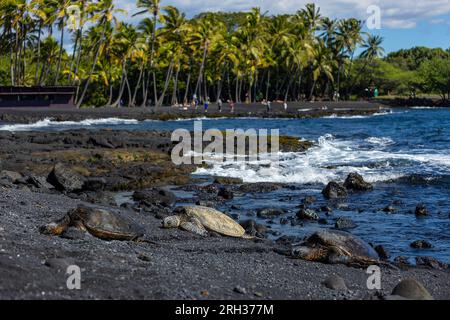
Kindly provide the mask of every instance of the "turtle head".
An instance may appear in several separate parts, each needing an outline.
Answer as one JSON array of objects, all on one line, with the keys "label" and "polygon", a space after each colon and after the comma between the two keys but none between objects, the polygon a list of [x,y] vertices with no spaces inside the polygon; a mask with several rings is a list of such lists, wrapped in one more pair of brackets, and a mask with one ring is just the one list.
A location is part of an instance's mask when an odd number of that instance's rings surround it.
[{"label": "turtle head", "polygon": [[179,216],[173,215],[175,216],[170,216],[165,218],[163,221],[163,228],[169,229],[170,228],[177,228],[180,226],[181,222],[181,220]]}]

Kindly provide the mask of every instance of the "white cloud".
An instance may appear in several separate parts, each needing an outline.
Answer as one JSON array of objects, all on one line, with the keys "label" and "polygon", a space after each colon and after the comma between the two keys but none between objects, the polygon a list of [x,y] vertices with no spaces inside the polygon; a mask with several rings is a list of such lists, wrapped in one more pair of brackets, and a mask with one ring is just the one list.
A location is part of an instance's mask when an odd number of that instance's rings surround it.
[{"label": "white cloud", "polygon": [[[268,9],[271,14],[286,13],[294,13],[298,10],[304,7],[305,3],[314,2],[320,7],[323,14],[334,18],[355,17],[364,20],[368,18],[367,9],[370,5],[377,5],[381,8],[382,20],[382,27],[399,29],[414,28],[418,23],[426,21],[436,21],[439,19],[447,20],[442,17],[450,12],[450,0],[338,0],[318,0],[314,1],[310,0],[161,0],[162,5],[173,5],[185,12],[190,16],[203,11],[237,11],[248,10],[253,7],[258,6],[264,11]],[[135,0],[116,0],[120,7],[124,7],[131,12],[135,12]]]}]

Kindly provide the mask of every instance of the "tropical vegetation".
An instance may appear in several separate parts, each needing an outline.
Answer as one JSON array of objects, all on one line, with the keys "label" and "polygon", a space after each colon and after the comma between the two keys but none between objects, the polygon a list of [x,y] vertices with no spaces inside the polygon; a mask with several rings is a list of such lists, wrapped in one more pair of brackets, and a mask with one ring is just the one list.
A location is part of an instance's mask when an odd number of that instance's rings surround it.
[{"label": "tropical vegetation", "polygon": [[317,6],[309,4],[294,14],[271,16],[255,8],[248,12],[226,13],[202,13],[190,19],[176,7],[163,5],[160,0],[137,0],[135,11],[127,13],[117,8],[114,0],[2,0],[0,4],[0,85],[25,86],[73,86],[77,88],[76,106],[149,106],[176,105],[190,102],[195,97],[201,100],[232,100],[238,102],[274,100],[351,99],[365,97],[375,86],[383,93],[427,92],[440,94],[444,98],[450,98],[450,52],[440,49],[415,48],[385,55],[381,37],[363,32],[363,22],[353,18],[336,20],[323,16]]}]

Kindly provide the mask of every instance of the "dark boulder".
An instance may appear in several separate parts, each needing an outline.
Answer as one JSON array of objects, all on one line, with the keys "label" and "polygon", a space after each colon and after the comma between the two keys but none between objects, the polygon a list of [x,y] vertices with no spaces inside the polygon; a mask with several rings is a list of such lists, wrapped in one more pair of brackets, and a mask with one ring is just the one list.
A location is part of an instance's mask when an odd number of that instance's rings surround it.
[{"label": "dark boulder", "polygon": [[426,257],[416,257],[415,259],[417,267],[418,266],[420,266],[438,270],[442,270],[449,269],[449,265],[440,261],[433,257],[428,257],[424,256]]},{"label": "dark boulder", "polygon": [[88,191],[101,191],[105,189],[107,183],[105,179],[103,178],[99,178],[91,177],[86,179],[83,186],[83,190]]},{"label": "dark boulder", "polygon": [[63,191],[72,192],[81,190],[84,184],[84,179],[82,176],[75,172],[70,168],[58,162],[48,176],[47,181],[52,185],[59,191]]},{"label": "dark boulder", "polygon": [[390,254],[388,250],[382,245],[378,245],[374,247],[375,250],[378,254],[380,258],[380,259],[384,260],[388,260],[390,256]]},{"label": "dark boulder", "polygon": [[350,173],[346,179],[344,183],[344,187],[349,190],[356,191],[368,191],[373,189],[373,186],[369,183],[366,182],[360,174],[356,173]]},{"label": "dark boulder", "polygon": [[333,276],[328,277],[322,284],[329,289],[339,291],[343,291],[348,290],[345,282],[343,278],[342,277],[335,275],[331,275]]},{"label": "dark boulder", "polygon": [[176,201],[176,196],[172,192],[159,188],[152,188],[148,189],[134,192],[133,197],[132,195],[133,200],[137,202],[141,205],[150,207],[153,206],[170,207],[174,205]]},{"label": "dark boulder", "polygon": [[240,223],[240,224],[245,230],[248,235],[257,237],[261,238],[265,238],[266,236],[267,229],[264,225],[258,224],[253,220],[247,220]]},{"label": "dark boulder", "polygon": [[248,184],[244,184],[239,187],[239,191],[243,192],[244,193],[264,193],[271,192],[277,190],[281,188],[281,184],[271,183],[252,183]]},{"label": "dark boulder", "polygon": [[382,211],[386,213],[390,213],[392,214],[396,212],[397,210],[396,208],[391,205],[386,206],[385,209],[384,207]]},{"label": "dark boulder", "polygon": [[313,204],[317,201],[316,197],[312,196],[306,196],[302,201],[301,203],[305,205],[309,205]]},{"label": "dark boulder", "polygon": [[433,247],[432,244],[425,240],[418,240],[413,242],[409,245],[413,248],[418,249],[429,249]]},{"label": "dark boulder", "polygon": [[421,204],[417,205],[417,206],[415,210],[415,215],[420,217],[421,216],[428,216],[429,214],[427,208],[424,204]]},{"label": "dark boulder", "polygon": [[340,184],[336,182],[332,181],[324,188],[322,192],[323,196],[327,199],[333,199],[344,198],[348,196],[347,190]]},{"label": "dark boulder", "polygon": [[347,230],[356,228],[357,226],[351,219],[343,217],[341,217],[337,219],[335,223],[335,228],[339,230]]},{"label": "dark boulder", "polygon": [[215,184],[228,185],[236,185],[244,183],[242,182],[244,181],[240,178],[224,177],[216,177],[214,181]]},{"label": "dark boulder", "polygon": [[281,208],[262,208],[264,209],[259,209],[257,212],[257,216],[263,218],[272,218],[283,214],[286,212]]},{"label": "dark boulder", "polygon": [[398,284],[393,290],[392,295],[402,297],[407,299],[416,300],[433,300],[433,298],[427,290],[421,283],[414,279],[405,279]]},{"label": "dark boulder", "polygon": [[308,209],[302,209],[296,214],[297,218],[298,218],[302,220],[319,220],[319,216],[314,210]]},{"label": "dark boulder", "polygon": [[234,197],[234,192],[227,188],[220,188],[217,195],[222,198],[226,200],[232,200]]},{"label": "dark boulder", "polygon": [[35,188],[42,189],[49,189],[47,190],[53,189],[53,185],[52,185],[46,181],[48,180],[44,177],[32,174],[28,176],[26,180],[26,183],[35,187]]}]

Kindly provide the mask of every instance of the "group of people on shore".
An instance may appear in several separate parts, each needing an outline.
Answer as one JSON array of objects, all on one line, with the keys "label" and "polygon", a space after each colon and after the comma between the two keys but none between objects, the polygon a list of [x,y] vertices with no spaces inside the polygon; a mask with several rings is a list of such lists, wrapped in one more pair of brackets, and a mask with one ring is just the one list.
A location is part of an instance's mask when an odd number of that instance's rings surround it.
[{"label": "group of people on shore", "polygon": [[[190,106],[193,110],[197,110],[203,103],[203,108],[205,113],[207,113],[211,103],[209,97],[208,97],[202,101],[194,94],[190,103],[186,100],[182,105],[174,107],[181,107],[186,111]],[[260,103],[266,107],[267,112],[270,112],[272,107],[272,101],[264,99]],[[225,102],[229,105],[229,112],[234,114],[236,105],[234,101],[230,99]],[[217,101],[218,112],[221,113],[223,110],[224,102],[220,97]],[[286,111],[288,107],[287,101],[283,101],[283,109]]]}]

